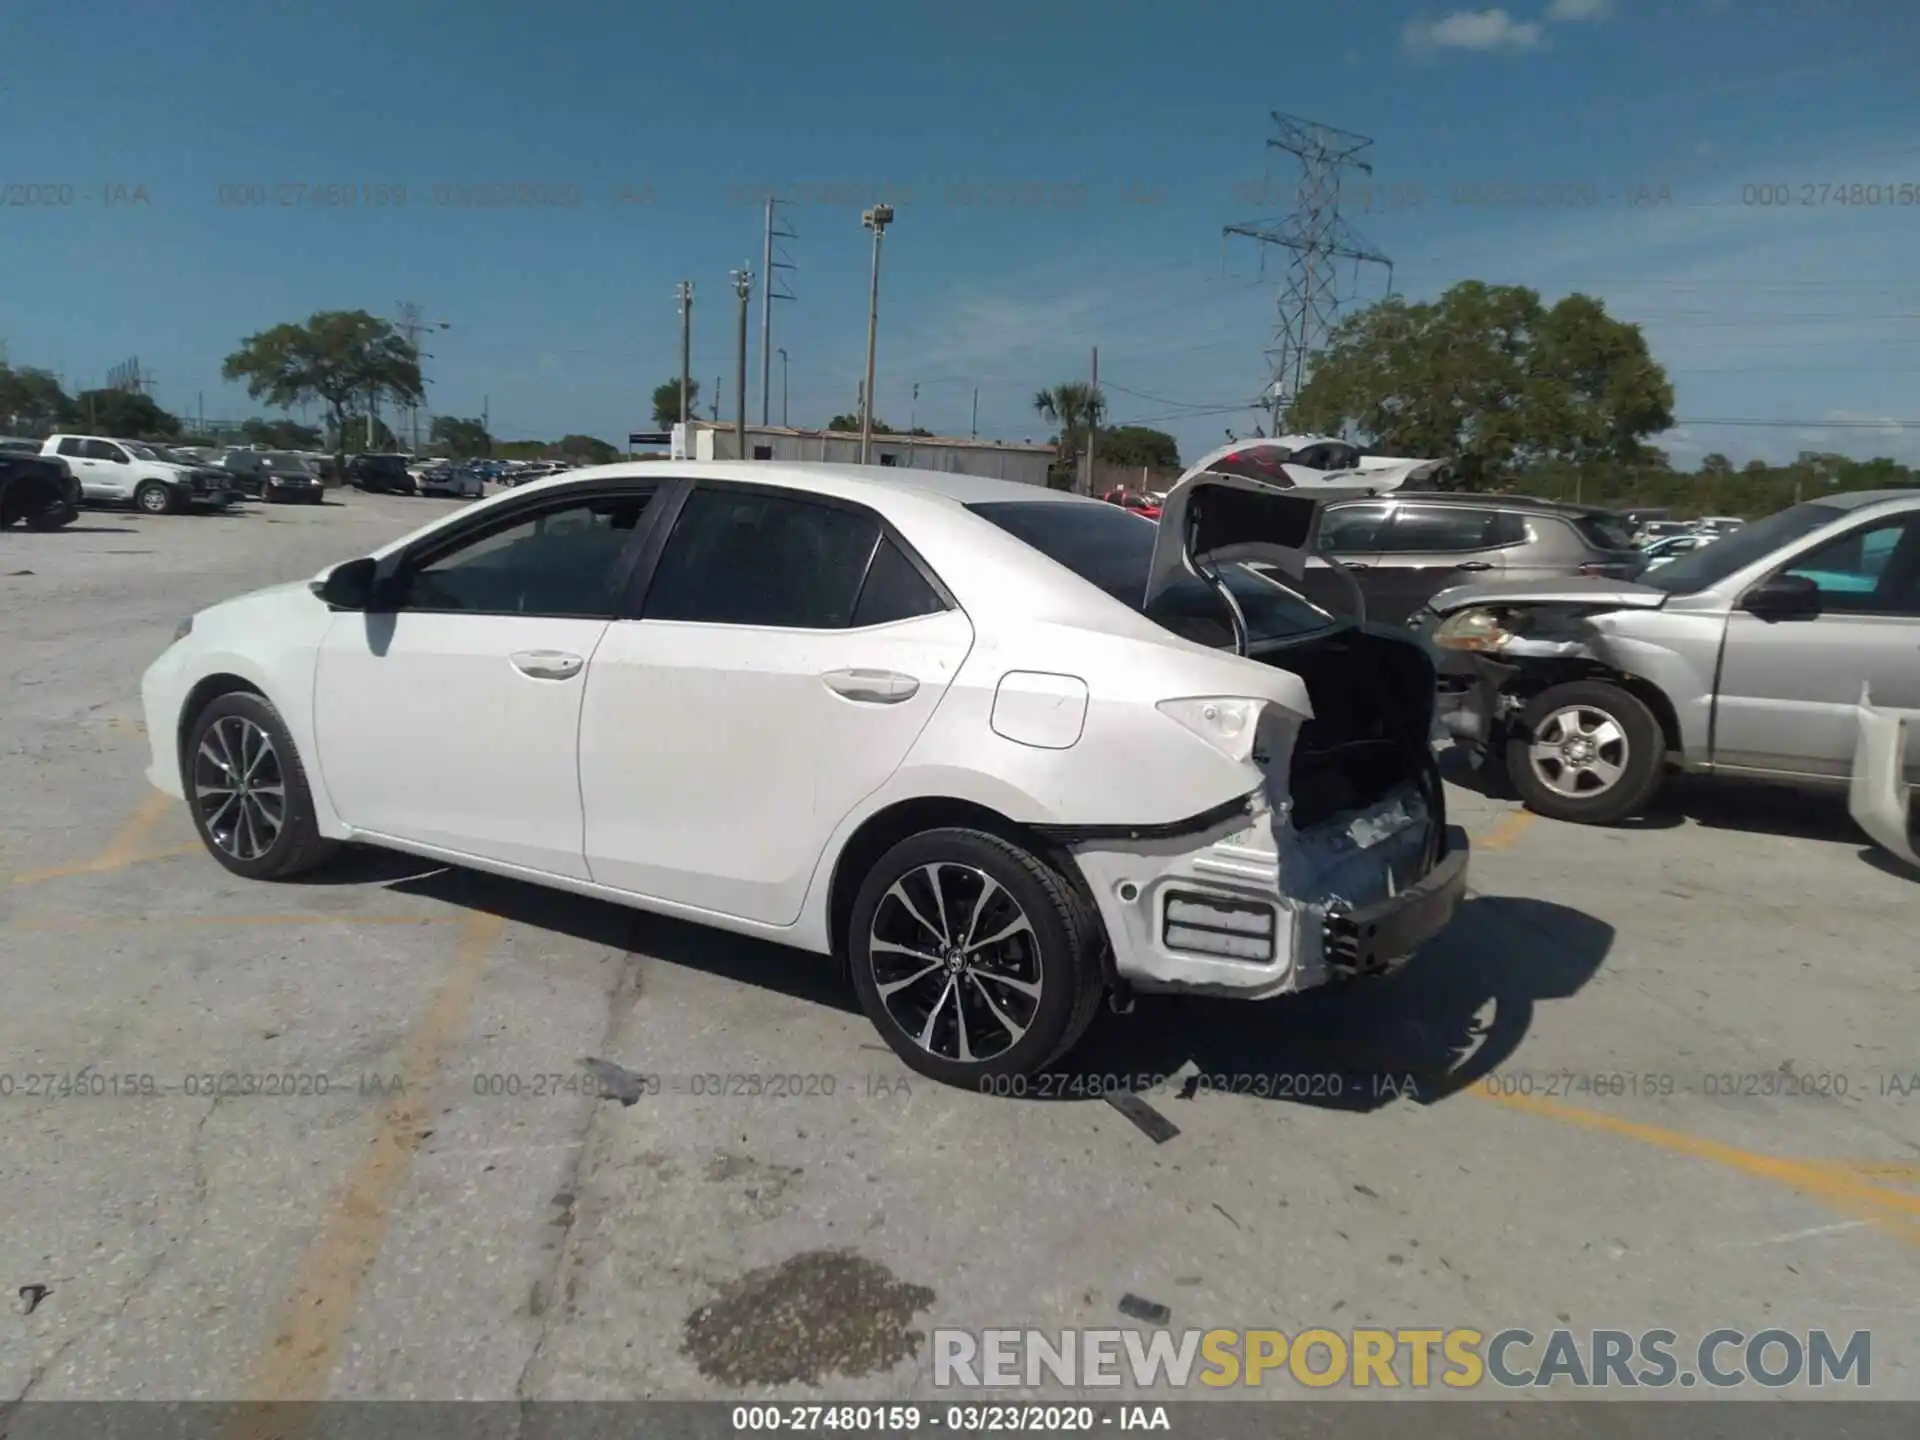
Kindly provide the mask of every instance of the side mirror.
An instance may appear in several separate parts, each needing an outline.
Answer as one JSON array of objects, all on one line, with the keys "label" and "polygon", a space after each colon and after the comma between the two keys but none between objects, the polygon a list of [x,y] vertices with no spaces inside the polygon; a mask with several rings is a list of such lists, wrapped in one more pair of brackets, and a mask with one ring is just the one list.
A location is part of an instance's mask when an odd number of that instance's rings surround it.
[{"label": "side mirror", "polygon": [[363,611],[371,609],[375,596],[378,565],[373,558],[360,558],[337,565],[324,578],[311,582],[310,589],[334,610]]},{"label": "side mirror", "polygon": [[1761,618],[1770,620],[1813,617],[1821,611],[1821,595],[1817,583],[1809,577],[1789,573],[1775,576],[1755,586],[1746,593],[1741,602],[1742,608]]}]

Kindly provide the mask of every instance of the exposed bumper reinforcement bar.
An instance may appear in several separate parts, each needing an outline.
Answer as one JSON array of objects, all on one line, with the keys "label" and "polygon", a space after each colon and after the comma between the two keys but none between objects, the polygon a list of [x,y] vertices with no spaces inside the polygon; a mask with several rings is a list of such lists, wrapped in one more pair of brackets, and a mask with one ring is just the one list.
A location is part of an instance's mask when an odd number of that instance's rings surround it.
[{"label": "exposed bumper reinforcement bar", "polygon": [[1352,978],[1388,972],[1448,925],[1466,889],[1470,845],[1464,829],[1448,826],[1446,854],[1419,883],[1403,893],[1353,912],[1328,914],[1324,923],[1325,951],[1330,968],[1338,978]]}]

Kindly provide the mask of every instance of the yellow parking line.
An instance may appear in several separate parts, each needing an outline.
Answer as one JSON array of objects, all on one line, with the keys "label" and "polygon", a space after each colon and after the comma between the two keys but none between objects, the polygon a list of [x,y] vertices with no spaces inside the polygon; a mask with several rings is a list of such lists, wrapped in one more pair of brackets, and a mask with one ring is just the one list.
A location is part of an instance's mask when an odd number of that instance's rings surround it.
[{"label": "yellow parking line", "polygon": [[1631,1139],[1662,1150],[1717,1164],[1754,1178],[1769,1180],[1872,1221],[1903,1239],[1920,1244],[1920,1200],[1920,1196],[1911,1196],[1865,1182],[1831,1162],[1796,1160],[1762,1154],[1701,1137],[1536,1096],[1494,1094],[1477,1087],[1469,1092],[1507,1108]]},{"label": "yellow parking line", "polygon": [[150,789],[137,805],[133,814],[97,856],[89,860],[13,875],[12,885],[27,885],[58,878],[116,871],[137,863],[170,855],[189,853],[197,847],[172,847],[156,851],[150,847],[151,832],[179,801],[161,791]]},{"label": "yellow parking line", "polygon": [[1474,844],[1474,849],[1482,851],[1501,851],[1511,848],[1532,826],[1538,818],[1533,812],[1525,809],[1517,809],[1501,815]]},{"label": "yellow parking line", "polygon": [[[259,1401],[317,1401],[325,1396],[340,1345],[350,1327],[361,1284],[384,1244],[393,1208],[403,1188],[416,1149],[432,1122],[432,1083],[452,1046],[465,1030],[488,957],[506,923],[499,917],[475,912],[465,915],[451,968],[407,1038],[399,1067],[402,1085],[380,1114],[363,1157],[328,1203],[317,1236],[298,1263],[279,1320],[254,1366],[246,1396]],[[254,1436],[284,1424],[284,1416],[258,1410],[243,1420],[235,1435]]]}]

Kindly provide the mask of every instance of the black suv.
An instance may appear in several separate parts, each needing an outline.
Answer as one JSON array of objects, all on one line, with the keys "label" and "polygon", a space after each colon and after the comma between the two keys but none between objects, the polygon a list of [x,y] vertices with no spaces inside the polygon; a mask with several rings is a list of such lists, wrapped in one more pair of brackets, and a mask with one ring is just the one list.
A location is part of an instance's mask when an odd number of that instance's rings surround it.
[{"label": "black suv", "polygon": [[399,454],[360,454],[349,457],[346,468],[347,483],[365,492],[413,495],[418,494],[418,488],[409,470],[407,457]]},{"label": "black suv", "polygon": [[[1367,620],[1403,624],[1434,595],[1451,586],[1497,580],[1540,580],[1583,575],[1632,580],[1646,565],[1621,518],[1608,510],[1517,496],[1452,492],[1403,493],[1331,503],[1321,518],[1318,549],[1351,570],[1365,600]],[[1309,566],[1305,582],[1310,598],[1337,613],[1352,613],[1351,591],[1325,567]]]},{"label": "black suv", "polygon": [[0,529],[22,521],[29,530],[54,530],[71,523],[80,511],[81,485],[62,462],[10,445],[0,444]]}]

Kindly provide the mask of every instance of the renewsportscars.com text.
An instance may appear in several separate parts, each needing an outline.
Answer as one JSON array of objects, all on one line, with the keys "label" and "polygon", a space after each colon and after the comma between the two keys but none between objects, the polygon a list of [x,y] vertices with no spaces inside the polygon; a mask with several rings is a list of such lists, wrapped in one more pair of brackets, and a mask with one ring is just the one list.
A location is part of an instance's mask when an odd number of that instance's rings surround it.
[{"label": "renewsportscars.com text", "polygon": [[1310,1388],[1541,1388],[1793,1387],[1871,1386],[1871,1333],[1724,1328],[1685,1342],[1674,1330],[1530,1330],[1315,1328],[1292,1333],[1272,1329],[1157,1331],[1111,1329],[934,1331],[932,1351],[934,1386],[943,1389],[1035,1388],[1049,1383],[1072,1387],[1213,1388],[1295,1384]]}]

